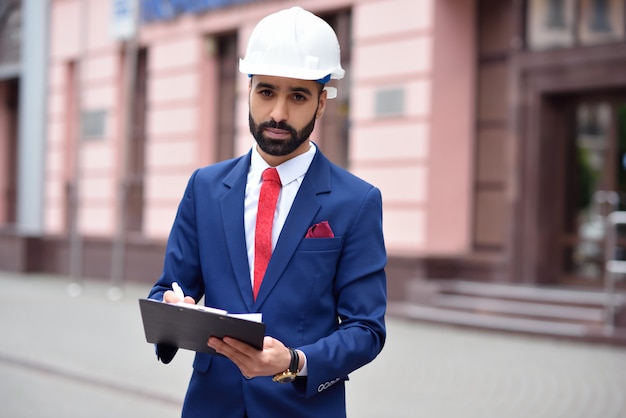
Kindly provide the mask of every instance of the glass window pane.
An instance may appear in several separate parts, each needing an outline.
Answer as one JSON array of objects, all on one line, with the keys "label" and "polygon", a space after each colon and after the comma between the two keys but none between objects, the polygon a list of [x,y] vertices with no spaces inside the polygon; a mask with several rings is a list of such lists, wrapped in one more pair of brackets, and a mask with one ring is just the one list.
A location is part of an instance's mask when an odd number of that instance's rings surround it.
[{"label": "glass window pane", "polygon": [[573,273],[581,277],[596,278],[601,276],[603,257],[602,245],[605,234],[605,222],[604,217],[610,212],[616,209],[618,196],[613,189],[615,186],[608,159],[610,150],[611,109],[609,103],[581,103],[576,111],[577,129],[575,141],[576,153],[576,173],[570,173],[569,179],[574,182],[576,187],[570,189],[577,195],[576,231],[579,241],[566,258],[567,264]]},{"label": "glass window pane", "polygon": [[579,36],[581,44],[587,45],[619,41],[625,39],[624,32],[624,0],[581,0],[581,16],[578,23]]},{"label": "glass window pane", "polygon": [[529,49],[535,50],[555,48],[570,47],[574,45],[575,9],[576,4],[575,0],[528,0],[527,20],[526,24],[528,37],[527,42]]},{"label": "glass window pane", "polygon": [[6,8],[0,7],[0,64],[18,64],[20,60],[21,50],[21,33],[22,27],[21,10],[18,4],[15,6]]}]

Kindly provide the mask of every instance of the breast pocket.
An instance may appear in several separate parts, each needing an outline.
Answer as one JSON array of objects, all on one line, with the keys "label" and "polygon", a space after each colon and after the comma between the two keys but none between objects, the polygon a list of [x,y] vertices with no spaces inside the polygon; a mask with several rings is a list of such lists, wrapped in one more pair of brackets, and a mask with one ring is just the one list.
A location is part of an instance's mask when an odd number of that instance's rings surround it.
[{"label": "breast pocket", "polygon": [[331,238],[307,238],[303,239],[298,247],[297,251],[300,252],[301,251],[305,252],[316,251],[322,252],[327,251],[338,251],[341,247],[341,237],[335,237]]},{"label": "breast pocket", "polygon": [[302,240],[294,255],[291,265],[292,270],[300,279],[300,285],[305,287],[323,284],[330,285],[335,274],[342,247],[342,240],[339,236],[332,238],[308,238]]}]

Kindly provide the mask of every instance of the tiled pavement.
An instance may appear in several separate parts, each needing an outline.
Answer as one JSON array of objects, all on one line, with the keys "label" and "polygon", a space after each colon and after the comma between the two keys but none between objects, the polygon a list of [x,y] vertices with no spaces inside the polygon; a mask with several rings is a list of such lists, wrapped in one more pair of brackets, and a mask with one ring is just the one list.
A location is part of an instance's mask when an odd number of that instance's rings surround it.
[{"label": "tiled pavement", "polygon": [[[384,351],[373,363],[354,373],[348,385],[348,416],[355,418],[397,418],[410,417],[457,418],[561,417],[574,418],[626,418],[626,348],[509,334],[494,333],[406,321],[388,317],[388,340]],[[68,279],[55,276],[0,273],[0,416],[13,417],[178,417],[189,374],[192,353],[182,350],[171,365],[162,365],[155,360],[151,345],[145,342],[136,298],[145,296],[149,286],[141,284],[126,285],[121,299],[114,301],[109,298],[108,283],[87,280],[81,296],[71,297],[68,292]]]}]

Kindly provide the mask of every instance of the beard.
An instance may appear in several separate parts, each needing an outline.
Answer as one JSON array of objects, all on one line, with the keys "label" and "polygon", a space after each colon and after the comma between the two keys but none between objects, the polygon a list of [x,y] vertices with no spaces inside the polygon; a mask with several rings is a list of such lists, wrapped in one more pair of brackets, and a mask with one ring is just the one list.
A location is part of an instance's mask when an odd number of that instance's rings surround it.
[{"label": "beard", "polygon": [[[249,127],[252,134],[261,150],[267,154],[274,156],[283,156],[288,155],[293,152],[309,138],[315,126],[316,117],[315,113],[309,123],[298,132],[290,125],[285,122],[276,122],[272,120],[258,124],[254,120],[250,112],[249,114]],[[262,132],[267,128],[280,129],[290,132],[290,138],[286,140],[275,140],[266,138]]]}]

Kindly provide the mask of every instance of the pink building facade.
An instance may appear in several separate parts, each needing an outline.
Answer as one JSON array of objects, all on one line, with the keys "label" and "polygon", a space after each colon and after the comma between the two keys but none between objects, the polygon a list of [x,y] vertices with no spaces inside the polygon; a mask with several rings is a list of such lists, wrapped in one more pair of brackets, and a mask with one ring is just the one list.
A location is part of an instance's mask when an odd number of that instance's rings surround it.
[{"label": "pink building facade", "polygon": [[[347,114],[338,123],[349,124],[346,138],[323,137],[320,148],[335,141],[346,141],[347,152],[340,162],[353,172],[380,187],[384,197],[384,227],[389,254],[411,257],[427,254],[462,255],[470,250],[471,206],[473,85],[473,40],[472,1],[435,2],[431,0],[359,1],[315,1],[268,1],[229,6],[202,13],[183,12],[170,19],[148,21],[146,10],[136,40],[145,60],[143,72],[135,78],[135,84],[145,83],[145,103],[145,121],[141,129],[145,146],[138,174],[142,177],[141,224],[134,232],[149,240],[166,240],[183,189],[192,170],[225,157],[218,155],[221,82],[220,72],[232,71],[234,94],[232,108],[232,156],[247,152],[253,143],[247,127],[247,77],[238,73],[235,60],[218,50],[225,35],[235,39],[236,57],[242,57],[249,33],[260,18],[274,11],[297,4],[323,16],[344,16],[350,33],[342,33],[349,43],[344,54],[349,77],[338,82],[340,110]],[[128,154],[126,128],[127,105],[124,42],[115,40],[110,33],[113,2],[69,0],[51,1],[51,35],[49,77],[45,233],[65,235],[71,221],[68,191],[75,184],[79,203],[75,215],[80,235],[110,239],[120,222],[119,189],[126,182],[122,165]],[[98,134],[86,137],[76,146],[76,103],[101,126]]]},{"label": "pink building facade", "polygon": [[[253,26],[268,13],[298,5],[325,18],[338,34],[347,77],[335,83],[338,93],[311,138],[330,159],[379,187],[383,196],[390,311],[404,316],[505,329],[594,338],[619,335],[604,329],[626,324],[626,281],[604,268],[606,259],[626,260],[626,234],[620,233],[610,249],[611,229],[603,226],[611,211],[626,211],[626,37],[626,5],[624,0],[299,0],[142,0],[136,35],[128,37],[128,0],[49,0],[43,10],[35,0],[11,0],[0,8],[0,97],[7,105],[0,109],[0,187],[7,197],[0,201],[0,269],[60,273],[75,276],[152,282],[160,273],[164,246],[187,180],[195,168],[246,153],[254,145],[247,124],[247,77],[237,71]],[[25,22],[47,16],[45,65],[18,66],[12,53],[21,5]],[[36,63],[31,43],[43,50],[41,29],[23,45]],[[44,103],[40,117],[31,124],[32,107],[23,103]],[[46,89],[31,88],[40,70]],[[522,322],[511,321],[511,316],[523,316]]]}]

